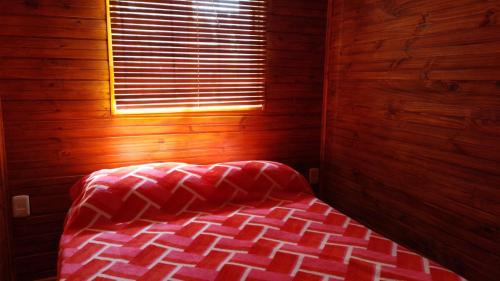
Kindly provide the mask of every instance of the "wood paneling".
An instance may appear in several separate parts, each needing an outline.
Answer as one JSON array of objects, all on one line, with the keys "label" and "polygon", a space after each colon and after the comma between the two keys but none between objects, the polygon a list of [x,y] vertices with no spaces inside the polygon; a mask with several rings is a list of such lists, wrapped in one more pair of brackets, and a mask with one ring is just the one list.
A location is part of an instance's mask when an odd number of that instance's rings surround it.
[{"label": "wood paneling", "polygon": [[269,0],[267,99],[266,112],[235,112],[199,114],[150,116],[110,116],[110,106],[104,0],[13,0],[0,2],[0,93],[4,102],[9,187],[11,195],[26,194],[31,196],[32,217],[24,219],[15,219],[12,226],[14,262],[17,278],[21,280],[54,275],[57,252],[57,245],[65,213],[69,205],[68,189],[80,176],[98,169],[154,161],[181,161],[199,163],[249,159],[264,159],[281,161],[303,170],[319,165],[319,150],[325,16],[326,1]]},{"label": "wood paneling", "polygon": [[427,0],[402,1],[360,0],[331,0],[327,71],[325,132],[324,149],[322,158],[323,194],[336,207],[378,231],[418,251],[473,280],[498,280],[500,259],[500,24],[499,17],[500,1],[450,0],[439,1]]},{"label": "wood paneling", "polygon": [[9,238],[10,233],[9,216],[10,213],[8,209],[9,205],[8,202],[8,191],[6,186],[5,175],[5,152],[3,127],[2,110],[1,101],[0,103],[0,280],[4,280],[6,281],[11,280],[11,254],[9,241],[10,237]]}]

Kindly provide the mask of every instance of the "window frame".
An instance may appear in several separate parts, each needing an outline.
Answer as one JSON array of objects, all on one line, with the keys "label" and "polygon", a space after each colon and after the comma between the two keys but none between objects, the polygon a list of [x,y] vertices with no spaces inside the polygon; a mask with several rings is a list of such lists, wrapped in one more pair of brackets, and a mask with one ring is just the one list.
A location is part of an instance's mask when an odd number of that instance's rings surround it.
[{"label": "window frame", "polygon": [[116,109],[114,64],[111,21],[111,7],[110,0],[105,0],[106,10],[106,32],[109,78],[110,109],[111,115],[116,117],[139,116],[151,117],[160,116],[183,116],[187,115],[192,116],[215,116],[220,114],[229,115],[253,115],[265,113],[267,111],[268,79],[269,81],[268,70],[268,41],[269,37],[267,21],[267,17],[269,5],[269,0],[263,0],[266,13],[266,17],[264,21],[264,26],[263,31],[265,40],[264,49],[264,57],[263,84],[262,102],[260,108],[234,108],[228,107],[223,109],[215,107],[211,109],[197,110],[179,110],[160,112],[148,112],[145,110],[142,112],[121,112]]}]

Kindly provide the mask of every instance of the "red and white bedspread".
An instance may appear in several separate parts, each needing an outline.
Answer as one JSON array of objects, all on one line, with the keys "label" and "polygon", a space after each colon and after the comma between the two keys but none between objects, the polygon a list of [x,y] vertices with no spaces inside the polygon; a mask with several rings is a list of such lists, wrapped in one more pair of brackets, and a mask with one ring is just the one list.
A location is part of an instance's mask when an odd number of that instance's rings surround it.
[{"label": "red and white bedspread", "polygon": [[337,211],[315,197],[305,179],[294,170],[282,164],[272,162],[250,161],[201,166],[173,163],[149,164],[95,172],[82,180],[72,188],[73,204],[67,218],[60,245],[59,266],[59,278],[63,280],[269,280],[275,281],[288,280],[463,280],[458,276],[427,259],[377,234]]}]

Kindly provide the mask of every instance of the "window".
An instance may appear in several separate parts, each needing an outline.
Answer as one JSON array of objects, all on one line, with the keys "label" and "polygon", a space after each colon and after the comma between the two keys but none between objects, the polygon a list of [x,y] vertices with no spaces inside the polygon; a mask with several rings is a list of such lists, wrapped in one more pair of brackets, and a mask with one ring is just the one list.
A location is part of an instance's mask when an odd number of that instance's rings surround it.
[{"label": "window", "polygon": [[262,109],[264,104],[265,72],[265,0],[109,0],[108,23],[111,38],[110,43],[110,57],[112,76],[112,105],[115,113],[149,113],[251,109]]}]

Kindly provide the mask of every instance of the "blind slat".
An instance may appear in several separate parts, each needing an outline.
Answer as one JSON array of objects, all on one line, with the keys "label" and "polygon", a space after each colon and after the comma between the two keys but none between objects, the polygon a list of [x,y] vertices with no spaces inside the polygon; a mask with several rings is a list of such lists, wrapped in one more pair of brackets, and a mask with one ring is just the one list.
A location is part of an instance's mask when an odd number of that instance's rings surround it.
[{"label": "blind slat", "polygon": [[207,86],[200,85],[195,87],[187,85],[161,86],[154,85],[149,87],[140,86],[142,87],[132,86],[126,87],[122,87],[115,89],[115,94],[118,95],[126,94],[129,95],[131,94],[139,96],[142,95],[159,95],[157,94],[172,95],[185,93],[189,93],[195,91],[201,92],[206,91],[215,91],[222,94],[227,92],[236,91],[245,91],[253,93],[263,90],[262,86],[255,85],[235,86],[220,86],[214,87],[209,85]]},{"label": "blind slat", "polygon": [[218,8],[224,9],[230,11],[232,11],[236,9],[241,10],[245,9],[247,11],[264,11],[262,7],[263,1],[245,1],[239,1],[236,3],[230,0],[220,0],[216,2],[212,1],[202,0],[172,0],[168,1],[162,0],[120,0],[122,1],[111,0],[110,3],[126,4],[128,3],[135,6],[135,5],[166,6],[173,5],[189,7],[193,4],[198,7],[205,7],[213,9]]},{"label": "blind slat", "polygon": [[205,38],[210,40],[214,38],[221,39],[230,40],[234,41],[237,40],[252,41],[261,42],[264,40],[264,36],[261,34],[239,34],[235,31],[231,33],[227,32],[221,32],[217,30],[199,31],[193,29],[191,30],[184,30],[172,29],[168,30],[158,29],[149,29],[145,26],[135,26],[125,27],[122,24],[121,27],[112,28],[116,32],[125,35],[149,35],[154,34],[158,35],[167,36],[170,38],[196,38],[199,40]]},{"label": "blind slat", "polygon": [[134,2],[121,0],[122,1],[110,1],[112,10],[115,11],[128,11],[141,12],[145,11],[155,13],[160,13],[167,12],[165,13],[194,14],[206,17],[214,17],[222,15],[225,17],[246,18],[251,17],[258,17],[262,18],[265,14],[265,10],[259,9],[255,7],[227,6],[221,5],[217,5],[217,2],[206,4],[198,4],[194,1],[190,4],[171,3],[173,1],[162,3],[143,3],[135,1]]},{"label": "blind slat", "polygon": [[195,96],[231,96],[229,97],[236,96],[248,96],[252,95],[253,91],[236,91],[226,91],[210,92],[200,91],[182,92],[178,92],[169,94],[163,93],[149,93],[151,94],[143,93],[138,94],[132,93],[117,93],[116,95],[124,99],[129,99],[152,98],[168,98],[172,97]]},{"label": "blind slat", "polygon": [[172,20],[186,21],[190,21],[194,23],[200,23],[205,24],[216,23],[226,25],[246,26],[251,28],[255,25],[263,25],[264,21],[262,17],[238,17],[210,15],[201,15],[195,12],[191,13],[172,13],[176,11],[153,11],[149,10],[143,11],[138,12],[129,10],[121,10],[117,11],[112,11],[110,16],[118,18],[122,17],[141,18]]},{"label": "blind slat", "polygon": [[211,106],[225,105],[248,104],[252,104],[256,105],[263,100],[259,99],[256,99],[254,100],[240,100],[236,101],[220,100],[215,100],[205,101],[201,100],[195,101],[190,101],[168,102],[161,102],[139,103],[133,103],[129,104],[125,103],[120,104],[121,107],[126,108],[142,108],[161,107],[165,107],[188,106],[208,106],[213,105]]},{"label": "blind slat", "polygon": [[154,34],[144,34],[120,33],[118,32],[112,35],[113,39],[126,39],[126,38],[135,40],[158,41],[168,44],[177,45],[187,45],[196,46],[200,45],[215,46],[230,46],[234,48],[255,46],[263,48],[264,44],[264,40],[254,40],[246,39],[206,37],[180,36],[173,36]]},{"label": "blind slat", "polygon": [[265,36],[264,31],[259,29],[253,30],[248,30],[246,26],[241,26],[235,25],[231,27],[223,26],[213,22],[204,24],[199,22],[198,23],[194,23],[190,21],[178,21],[179,24],[169,21],[170,26],[168,28],[161,24],[158,24],[158,20],[152,19],[124,18],[120,18],[119,26],[126,28],[154,28],[160,30],[185,31],[215,32],[222,34],[232,34],[237,33],[241,31],[246,31],[246,34],[254,36]]}]

